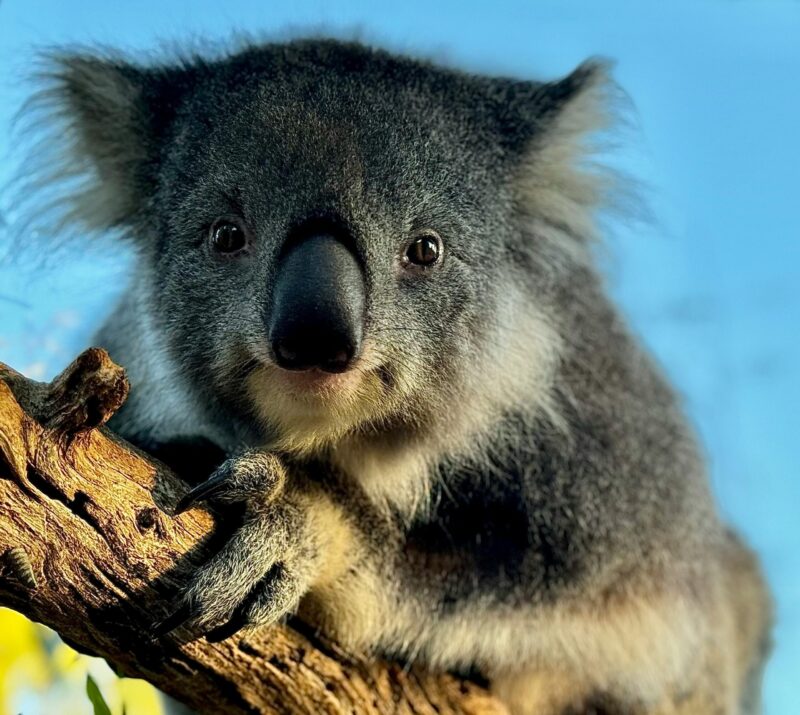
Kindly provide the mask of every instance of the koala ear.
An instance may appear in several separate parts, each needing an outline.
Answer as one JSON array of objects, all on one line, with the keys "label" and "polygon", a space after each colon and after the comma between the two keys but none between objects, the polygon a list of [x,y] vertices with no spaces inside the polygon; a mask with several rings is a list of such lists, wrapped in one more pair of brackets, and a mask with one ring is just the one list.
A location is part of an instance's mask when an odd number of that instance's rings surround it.
[{"label": "koala ear", "polygon": [[50,218],[56,223],[47,228],[62,233],[67,227],[101,231],[129,227],[149,200],[154,182],[154,170],[159,160],[161,138],[179,100],[174,91],[169,92],[168,70],[142,68],[116,57],[83,53],[50,55],[45,59],[44,86],[30,107],[36,115],[32,123],[43,130],[43,135],[35,150],[38,161],[24,169],[31,184],[50,199],[46,206],[54,212]]},{"label": "koala ear", "polygon": [[519,205],[523,213],[539,222],[544,222],[574,237],[587,238],[594,235],[594,211],[600,206],[615,204],[620,190],[625,191],[614,171],[603,166],[594,156],[607,146],[603,141],[614,122],[613,99],[617,96],[616,87],[610,78],[610,62],[592,59],[583,63],[563,79],[546,83],[512,83],[507,88],[507,103],[501,119],[502,142],[511,156],[516,169],[515,178]]},{"label": "koala ear", "polygon": [[610,62],[591,58],[580,65],[564,78],[547,83],[515,81],[505,81],[497,88],[501,105],[500,120],[503,142],[508,149],[523,154],[540,144],[566,139],[571,141],[606,128],[609,123],[609,101],[613,84],[610,78]]},{"label": "koala ear", "polygon": [[62,110],[72,142],[67,160],[87,168],[95,177],[87,176],[86,191],[75,209],[84,214],[80,218],[100,229],[115,227],[129,222],[146,201],[150,185],[149,171],[157,157],[155,114],[158,109],[151,82],[147,72],[123,61],[80,55],[57,57],[54,92],[62,104]]}]

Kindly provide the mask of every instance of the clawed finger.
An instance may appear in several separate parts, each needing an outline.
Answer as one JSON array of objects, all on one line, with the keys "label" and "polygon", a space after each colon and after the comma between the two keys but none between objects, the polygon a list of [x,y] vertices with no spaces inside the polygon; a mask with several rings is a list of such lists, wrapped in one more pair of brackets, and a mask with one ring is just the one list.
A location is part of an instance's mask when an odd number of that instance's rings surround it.
[{"label": "clawed finger", "polygon": [[168,616],[154,625],[152,631],[152,636],[157,639],[161,638],[175,630],[189,621],[192,620],[195,614],[188,601],[183,600],[176,610],[175,610]]},{"label": "clawed finger", "polygon": [[228,477],[223,473],[218,473],[211,476],[210,478],[193,488],[179,500],[174,510],[174,515],[178,515],[188,510],[198,502],[209,499],[224,489]]}]

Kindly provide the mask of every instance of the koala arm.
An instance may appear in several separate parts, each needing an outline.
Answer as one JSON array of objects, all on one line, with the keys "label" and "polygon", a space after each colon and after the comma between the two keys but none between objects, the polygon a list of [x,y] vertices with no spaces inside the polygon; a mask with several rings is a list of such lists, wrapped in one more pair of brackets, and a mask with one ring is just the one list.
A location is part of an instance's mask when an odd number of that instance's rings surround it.
[{"label": "koala arm", "polygon": [[156,635],[162,635],[184,625],[196,636],[204,633],[212,639],[222,639],[243,628],[269,624],[296,610],[301,598],[316,585],[335,578],[346,567],[345,558],[349,530],[341,510],[321,490],[302,478],[288,479],[285,466],[275,454],[259,450],[249,450],[227,460],[206,480],[188,492],[175,510],[181,512],[204,500],[211,499],[222,505],[243,505],[244,511],[241,523],[222,549],[196,571],[169,616],[156,626]]}]

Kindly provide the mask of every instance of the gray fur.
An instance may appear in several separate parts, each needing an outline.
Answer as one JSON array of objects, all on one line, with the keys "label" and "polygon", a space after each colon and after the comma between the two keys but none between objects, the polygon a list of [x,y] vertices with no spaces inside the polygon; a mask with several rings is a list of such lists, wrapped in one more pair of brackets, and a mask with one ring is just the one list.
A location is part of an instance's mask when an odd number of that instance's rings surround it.
[{"label": "gray fur", "polygon": [[[547,83],[471,75],[352,44],[309,40],[253,47],[210,62],[195,57],[174,65],[142,66],[115,57],[63,56],[48,95],[67,122],[84,181],[70,213],[92,229],[117,229],[137,247],[138,265],[130,290],[97,339],[132,375],[132,397],[112,424],[122,435],[151,448],[175,439],[205,437],[234,457],[244,448],[247,467],[233,468],[229,501],[248,492],[247,475],[258,475],[258,451],[278,450],[289,474],[283,495],[268,507],[250,498],[246,522],[221,554],[198,574],[187,591],[197,624],[217,625],[238,613],[249,626],[274,621],[308,594],[336,635],[356,646],[453,669],[480,670],[492,678],[557,662],[587,678],[578,648],[543,647],[537,623],[555,608],[594,610],[614,594],[661,594],[689,603],[708,586],[724,537],[694,438],[670,388],[607,298],[591,257],[597,213],[614,189],[605,175],[590,166],[589,138],[606,123],[603,100],[609,87],[604,64],[590,61],[561,81]],[[261,400],[254,375],[268,362],[264,330],[277,254],[286,234],[309,219],[346,226],[364,260],[368,297],[366,373],[382,379],[352,404],[305,410],[274,391]],[[692,668],[680,659],[704,637],[688,622],[667,628],[669,644],[643,650],[643,672],[617,673],[590,685],[622,703],[658,703]],[[215,217],[233,212],[245,219],[255,237],[252,256],[223,264],[209,256],[204,237]],[[329,557],[319,504],[359,537],[345,576],[335,577],[315,596],[316,575]],[[396,271],[395,258],[405,241],[418,229],[434,228],[444,239],[445,257],[440,269],[411,277]],[[348,601],[367,595],[375,602],[373,623]]]}]

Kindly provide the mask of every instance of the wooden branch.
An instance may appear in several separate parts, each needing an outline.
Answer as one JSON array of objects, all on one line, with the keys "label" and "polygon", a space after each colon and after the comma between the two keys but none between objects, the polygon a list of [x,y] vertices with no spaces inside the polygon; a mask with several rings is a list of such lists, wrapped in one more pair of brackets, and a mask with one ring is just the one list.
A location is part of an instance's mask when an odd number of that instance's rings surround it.
[{"label": "wooden branch", "polygon": [[149,634],[155,621],[163,617],[183,577],[204,555],[214,522],[209,514],[196,510],[174,518],[169,515],[185,486],[163,465],[132,447],[102,426],[125,400],[129,386],[123,372],[102,349],[89,349],[50,384],[36,383],[0,364],[0,603],[47,625],[80,650],[102,656],[124,675],[141,677],[199,712],[358,715],[473,713],[502,713],[506,710],[477,685],[445,674],[434,674],[352,656],[306,627],[277,626],[214,644],[203,640],[182,643],[172,639],[153,640]]}]

